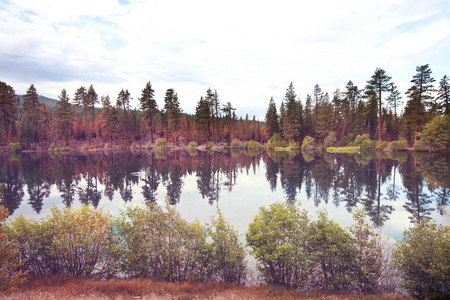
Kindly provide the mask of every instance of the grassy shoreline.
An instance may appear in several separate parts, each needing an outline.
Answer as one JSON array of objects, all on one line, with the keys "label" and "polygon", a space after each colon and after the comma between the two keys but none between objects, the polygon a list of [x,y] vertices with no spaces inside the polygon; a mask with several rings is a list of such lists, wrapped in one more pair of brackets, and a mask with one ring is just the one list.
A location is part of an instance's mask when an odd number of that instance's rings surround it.
[{"label": "grassy shoreline", "polygon": [[17,287],[7,299],[132,299],[351,299],[411,299],[398,294],[388,295],[366,295],[351,293],[328,293],[319,291],[315,292],[304,292],[273,285],[244,286],[235,284],[211,282],[186,282],[180,283],[160,282],[141,278],[121,280],[122,279],[98,280],[82,278],[60,277],[34,278]]}]

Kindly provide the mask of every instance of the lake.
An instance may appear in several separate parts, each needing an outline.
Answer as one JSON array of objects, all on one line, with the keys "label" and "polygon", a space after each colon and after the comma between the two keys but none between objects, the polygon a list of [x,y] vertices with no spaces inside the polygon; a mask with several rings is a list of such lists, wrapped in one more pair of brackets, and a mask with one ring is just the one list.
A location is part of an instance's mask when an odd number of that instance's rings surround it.
[{"label": "lake", "polygon": [[326,209],[330,217],[345,227],[352,225],[351,210],[356,206],[365,208],[373,222],[395,237],[400,238],[403,231],[413,223],[433,219],[440,223],[448,223],[448,219],[439,208],[448,204],[450,196],[450,157],[432,154],[389,153],[335,154],[322,153],[305,155],[285,152],[262,153],[183,151],[175,151],[166,153],[140,152],[123,152],[107,155],[98,151],[86,154],[54,155],[43,153],[26,153],[8,156],[0,156],[0,183],[4,183],[0,203],[8,208],[13,218],[22,214],[26,219],[38,219],[46,216],[54,205],[61,208],[68,205],[77,208],[83,203],[107,210],[117,216],[126,205],[143,205],[152,201],[162,205],[167,197],[186,220],[198,219],[208,223],[219,207],[225,217],[240,233],[242,242],[248,226],[261,206],[268,206],[276,201],[301,202],[301,206],[310,212],[310,216],[314,218],[318,209]]}]

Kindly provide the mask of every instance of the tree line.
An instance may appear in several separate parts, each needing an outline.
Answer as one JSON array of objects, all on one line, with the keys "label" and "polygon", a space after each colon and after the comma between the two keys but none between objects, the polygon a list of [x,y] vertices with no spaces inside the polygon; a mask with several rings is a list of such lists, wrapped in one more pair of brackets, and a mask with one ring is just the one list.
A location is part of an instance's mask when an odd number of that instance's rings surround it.
[{"label": "tree line", "polygon": [[[163,108],[158,107],[151,82],[147,82],[139,97],[140,109],[130,109],[130,91],[122,89],[118,94],[114,105],[109,95],[99,97],[92,84],[88,89],[82,86],[76,90],[72,99],[64,88],[61,92],[53,112],[44,104],[39,102],[36,88],[32,83],[23,98],[22,106],[13,88],[4,82],[0,82],[0,140],[6,142],[21,142],[22,146],[29,147],[38,144],[56,142],[68,144],[72,140],[100,141],[115,144],[130,144],[135,141],[149,141],[153,143],[156,136],[177,144],[186,144],[190,141],[201,143],[208,141],[230,143],[232,139],[253,140],[264,143],[277,133],[287,141],[301,143],[306,136],[313,137],[316,145],[322,145],[327,136],[333,135],[338,144],[344,146],[358,135],[367,134],[372,140],[385,141],[404,139],[411,145],[416,144],[420,137],[425,124],[450,114],[450,91],[447,74],[440,80],[438,89],[434,86],[435,79],[431,76],[432,72],[428,64],[416,67],[416,72],[411,81],[412,85],[406,92],[407,100],[402,114],[398,113],[403,104],[400,91],[385,70],[377,68],[364,88],[360,90],[350,79],[343,92],[338,88],[330,95],[322,90],[318,83],[314,87],[312,94],[308,94],[304,105],[297,95],[292,82],[289,86],[278,110],[273,97],[270,99],[264,123],[249,119],[248,115],[244,118],[236,116],[236,110],[230,102],[221,103],[218,93],[209,88],[197,103],[195,115],[184,114],[177,93],[172,87],[166,90]],[[436,127],[448,126],[447,120],[444,124],[437,122]],[[103,109],[95,109],[100,103]]]},{"label": "tree line", "polygon": [[368,134],[371,140],[386,141],[392,141],[403,138],[411,145],[416,143],[424,126],[435,118],[439,118],[450,114],[450,94],[448,76],[443,76],[437,90],[434,85],[435,80],[431,75],[432,71],[427,64],[416,68],[416,72],[411,81],[412,85],[406,92],[407,99],[403,114],[398,113],[403,103],[401,94],[390,76],[382,68],[377,68],[366,85],[364,89],[360,89],[350,80],[342,92],[338,87],[331,96],[326,92],[324,93],[318,84],[315,85],[312,94],[308,94],[304,106],[297,96],[291,82],[278,111],[273,97],[270,101],[265,118],[265,125],[266,137],[278,133],[285,139],[300,142],[307,136],[314,138],[316,144],[322,145],[329,134],[333,135],[339,145],[344,146],[355,139],[356,135]]}]

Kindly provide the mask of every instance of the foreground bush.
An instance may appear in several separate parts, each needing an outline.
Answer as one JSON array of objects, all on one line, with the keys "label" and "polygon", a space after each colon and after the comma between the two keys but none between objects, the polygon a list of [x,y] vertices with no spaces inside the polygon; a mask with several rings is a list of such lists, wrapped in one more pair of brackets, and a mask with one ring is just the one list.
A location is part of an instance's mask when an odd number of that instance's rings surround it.
[{"label": "foreground bush", "polygon": [[[7,209],[5,209],[0,204],[0,294],[10,294],[15,287],[16,286],[24,281],[24,279],[22,276],[26,275],[26,272],[19,271],[18,269],[19,265],[15,256],[17,252],[14,244],[6,240],[5,234],[3,230],[4,222],[6,220],[8,213]],[[0,191],[2,188],[0,185]]]},{"label": "foreground bush", "polygon": [[127,208],[118,219],[111,218],[109,214],[85,205],[79,210],[68,208],[61,210],[53,208],[51,215],[38,222],[25,220],[21,215],[8,226],[8,238],[16,243],[17,251],[16,257],[25,262],[22,268],[28,271],[30,276],[66,275],[88,277],[110,278],[116,276],[132,278],[141,277],[173,282],[192,281],[207,281],[214,280],[227,282],[240,283],[245,281],[247,272],[244,247],[238,242],[238,234],[224,219],[220,212],[218,218],[213,218],[210,227],[195,221],[190,223],[183,219],[167,200],[165,209],[155,204],[148,207]]},{"label": "foreground bush", "polygon": [[112,245],[110,242],[111,232],[110,215],[83,204],[81,209],[76,211],[69,208],[62,210],[54,208],[49,216],[39,221],[25,220],[22,215],[10,224],[9,237],[16,245],[18,252],[18,257],[21,261],[25,261],[23,267],[31,276],[60,275],[87,276],[96,275],[100,276],[110,272],[110,254]]},{"label": "foreground bush", "polygon": [[254,256],[258,262],[257,267],[266,283],[286,286],[291,287],[302,288],[307,277],[306,244],[309,220],[305,211],[294,205],[290,206],[285,203],[273,203],[269,209],[261,207],[259,212],[250,224],[246,237],[248,246],[251,248],[250,254]]},{"label": "foreground bush", "polygon": [[264,280],[269,283],[309,290],[316,289],[335,291],[352,291],[374,293],[390,290],[391,286],[384,285],[384,278],[388,269],[388,260],[384,255],[377,235],[365,220],[365,216],[360,210],[354,213],[355,225],[351,228],[350,232],[343,229],[335,222],[328,219],[327,214],[323,211],[319,212],[317,221],[310,222],[305,210],[300,210],[300,206],[283,203],[275,203],[268,208],[262,207],[249,226],[247,237],[247,243],[251,250],[251,254],[255,257]]},{"label": "foreground bush", "polygon": [[168,203],[165,212],[159,205],[153,205],[149,208],[127,208],[116,222],[115,226],[117,231],[116,242],[119,247],[119,254],[118,261],[121,271],[129,277],[148,277],[160,280],[174,281],[195,280],[203,281],[210,276],[208,267],[210,254],[206,243],[207,233],[198,221],[191,224],[184,220]]},{"label": "foreground bush", "polygon": [[394,254],[395,263],[403,278],[402,286],[412,295],[420,299],[450,299],[450,227],[429,222],[422,225],[417,224],[403,233],[403,239],[399,242],[396,250]]}]

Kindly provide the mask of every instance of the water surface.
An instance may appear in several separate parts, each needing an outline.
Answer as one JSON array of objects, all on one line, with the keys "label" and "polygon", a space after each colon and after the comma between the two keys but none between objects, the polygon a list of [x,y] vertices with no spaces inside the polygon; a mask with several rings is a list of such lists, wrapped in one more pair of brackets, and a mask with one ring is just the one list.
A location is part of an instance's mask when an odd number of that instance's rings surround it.
[{"label": "water surface", "polygon": [[115,154],[92,153],[84,155],[73,155],[25,154],[9,156],[0,156],[0,183],[4,183],[4,188],[0,195],[0,203],[8,208],[13,217],[20,215],[34,219],[45,217],[53,206],[61,207],[70,206],[77,208],[83,203],[107,210],[117,216],[126,205],[142,205],[153,202],[163,205],[166,197],[187,220],[197,219],[207,223],[219,207],[228,221],[240,232],[242,241],[248,226],[260,207],[267,206],[276,201],[301,202],[301,206],[310,212],[310,216],[314,218],[316,209],[326,209],[330,217],[345,227],[352,224],[350,212],[355,206],[363,207],[376,225],[382,227],[397,238],[401,236],[402,231],[413,223],[433,219],[440,223],[449,223],[439,208],[448,204],[450,192],[450,160],[447,156],[431,155],[414,155],[410,153],[316,154],[306,155],[287,153],[217,153],[177,151],[164,154],[147,152],[134,153],[126,152]]}]

